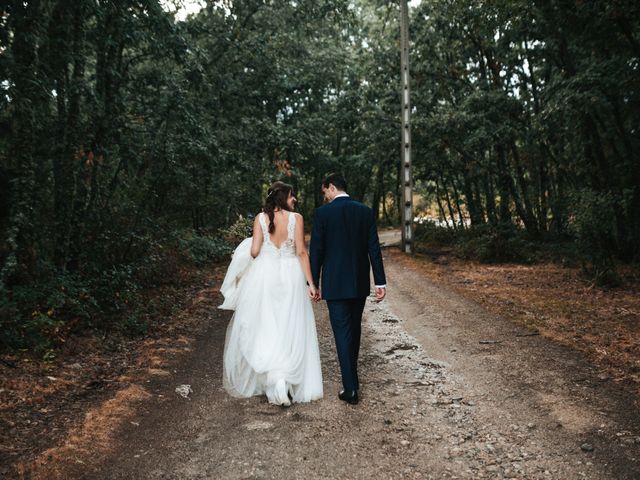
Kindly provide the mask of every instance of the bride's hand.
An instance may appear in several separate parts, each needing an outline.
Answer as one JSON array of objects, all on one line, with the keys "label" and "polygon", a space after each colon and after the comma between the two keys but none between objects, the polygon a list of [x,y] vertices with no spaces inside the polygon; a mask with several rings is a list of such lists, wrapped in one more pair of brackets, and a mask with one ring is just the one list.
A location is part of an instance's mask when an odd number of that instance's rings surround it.
[{"label": "bride's hand", "polygon": [[315,285],[312,284],[308,286],[308,293],[311,300],[317,301],[318,291]]}]

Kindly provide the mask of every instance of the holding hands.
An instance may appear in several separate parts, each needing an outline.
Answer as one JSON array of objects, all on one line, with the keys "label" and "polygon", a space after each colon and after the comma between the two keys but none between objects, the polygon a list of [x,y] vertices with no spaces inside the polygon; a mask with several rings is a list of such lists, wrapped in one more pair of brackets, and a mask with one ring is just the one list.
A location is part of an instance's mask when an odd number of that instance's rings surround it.
[{"label": "holding hands", "polygon": [[[308,289],[308,293],[309,297],[312,301],[316,302],[320,301],[322,297],[320,288],[319,288],[312,284],[309,284]],[[376,303],[381,302],[385,298],[386,292],[386,287],[375,287],[375,299]]]},{"label": "holding hands", "polygon": [[318,302],[321,298],[321,292],[319,288],[312,284],[309,284],[308,289],[309,298],[315,302]]}]

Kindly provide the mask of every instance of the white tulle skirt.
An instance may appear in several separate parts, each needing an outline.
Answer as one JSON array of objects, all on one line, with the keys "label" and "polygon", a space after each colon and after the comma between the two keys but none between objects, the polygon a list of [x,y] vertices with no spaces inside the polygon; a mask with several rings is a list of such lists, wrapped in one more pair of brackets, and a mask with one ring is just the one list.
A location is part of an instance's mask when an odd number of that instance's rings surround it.
[{"label": "white tulle skirt", "polygon": [[322,376],[316,328],[312,305],[307,293],[306,282],[299,260],[295,255],[283,256],[264,251],[253,260],[250,256],[251,239],[247,239],[237,248],[220,291],[225,295],[225,303],[219,308],[236,309],[227,329],[224,353],[223,370],[223,386],[231,396],[244,397],[266,394],[271,403],[288,404],[287,392],[291,394],[294,402],[306,402],[321,398],[323,394]]}]

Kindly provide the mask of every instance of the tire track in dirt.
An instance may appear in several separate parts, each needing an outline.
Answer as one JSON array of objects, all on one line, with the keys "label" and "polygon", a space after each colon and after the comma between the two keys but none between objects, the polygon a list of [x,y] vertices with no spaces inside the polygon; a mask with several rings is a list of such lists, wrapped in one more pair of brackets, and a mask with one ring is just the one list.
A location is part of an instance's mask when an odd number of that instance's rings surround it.
[{"label": "tire track in dirt", "polygon": [[[539,336],[531,336],[505,319],[491,314],[478,305],[446,289],[439,287],[415,271],[393,262],[387,262],[390,287],[387,307],[400,319],[399,323],[433,359],[446,365],[449,376],[448,388],[458,391],[457,396],[473,406],[468,418],[474,435],[464,445],[462,454],[473,466],[480,462],[477,473],[492,477],[543,478],[640,478],[640,420],[637,398],[616,385],[603,383],[597,376],[597,370],[579,354]],[[484,450],[491,452],[491,456],[476,455]],[[455,424],[450,434],[455,434],[460,424]]]}]

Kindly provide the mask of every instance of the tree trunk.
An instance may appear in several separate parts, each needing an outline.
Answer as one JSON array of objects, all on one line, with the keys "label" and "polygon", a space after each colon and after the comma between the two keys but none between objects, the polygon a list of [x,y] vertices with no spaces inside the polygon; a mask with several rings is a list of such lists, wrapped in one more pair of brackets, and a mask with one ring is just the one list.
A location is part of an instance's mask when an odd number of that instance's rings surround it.
[{"label": "tree trunk", "polygon": [[466,167],[463,167],[462,171],[463,185],[463,191],[466,201],[467,208],[470,218],[471,226],[476,226],[482,224],[483,220],[480,212],[481,206],[479,202],[479,196],[475,195],[473,185]]},{"label": "tree trunk", "polygon": [[496,209],[494,193],[490,176],[488,172],[485,172],[483,176],[483,186],[485,197],[486,208],[488,221],[492,225],[497,225],[498,222],[496,213]]},{"label": "tree trunk", "polygon": [[[511,148],[516,175],[515,184],[512,178],[514,200],[518,214],[522,220],[528,233],[534,236],[538,234],[538,227],[529,196],[528,187],[520,160],[520,157],[515,142],[511,142]],[[520,186],[520,192],[517,191],[516,184]]]},{"label": "tree trunk", "polygon": [[[57,57],[52,63],[56,68],[57,77],[56,84],[63,85],[62,94],[57,96],[58,104],[59,139],[61,146],[59,153],[54,158],[54,186],[55,244],[54,262],[62,269],[66,269],[69,252],[69,246],[75,221],[73,212],[75,187],[74,163],[78,163],[79,140],[82,136],[80,132],[80,114],[85,66],[84,42],[85,38],[86,5],[84,0],[79,0],[72,4],[62,1],[55,6],[53,23],[68,30],[60,33],[58,28],[53,29],[52,36],[64,35],[65,44],[53,49],[52,53]],[[68,79],[69,64],[72,64],[72,78]]]},{"label": "tree trunk", "polygon": [[444,221],[448,229],[449,228],[450,228],[442,203],[440,196],[440,191],[437,180],[436,182],[436,199],[439,209],[439,213],[441,222]]},{"label": "tree trunk", "polygon": [[449,214],[451,218],[453,229],[457,231],[457,223],[455,217],[455,215],[450,198],[450,195],[447,188],[447,185],[442,174],[440,172],[440,179],[442,183],[442,188],[444,191],[445,199],[447,206]]},{"label": "tree trunk", "polygon": [[35,153],[36,141],[35,135],[38,111],[43,102],[42,87],[39,76],[38,48],[44,22],[44,1],[34,0],[27,2],[16,0],[13,6],[12,20],[15,32],[11,48],[13,85],[11,89],[12,105],[10,156],[8,162],[13,192],[5,241],[8,247],[0,273],[0,289],[19,272],[27,276],[33,272],[36,259],[36,251],[34,247],[36,242],[36,227],[35,214],[38,210],[36,196],[36,175],[42,166],[37,164]]},{"label": "tree trunk", "polygon": [[511,214],[509,206],[510,200],[510,195],[509,195],[511,179],[510,174],[507,168],[506,155],[505,149],[501,144],[496,147],[497,168],[498,170],[498,189],[500,197],[499,214],[500,222],[507,224],[511,223]]},{"label": "tree trunk", "polygon": [[456,186],[455,178],[452,178],[452,185],[454,197],[454,200],[458,214],[459,218],[459,225],[462,229],[466,228],[464,216],[461,208],[460,195],[458,190]]},{"label": "tree trunk", "polygon": [[476,175],[471,180],[471,185],[473,194],[475,199],[478,218],[478,225],[486,223],[485,214],[481,199],[482,198],[480,186],[480,180]]}]

